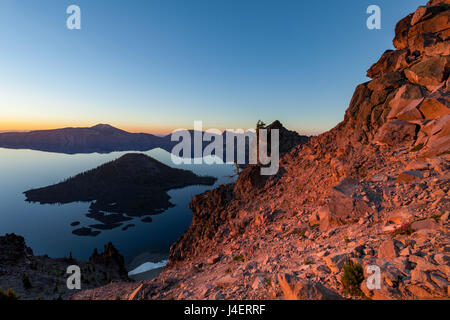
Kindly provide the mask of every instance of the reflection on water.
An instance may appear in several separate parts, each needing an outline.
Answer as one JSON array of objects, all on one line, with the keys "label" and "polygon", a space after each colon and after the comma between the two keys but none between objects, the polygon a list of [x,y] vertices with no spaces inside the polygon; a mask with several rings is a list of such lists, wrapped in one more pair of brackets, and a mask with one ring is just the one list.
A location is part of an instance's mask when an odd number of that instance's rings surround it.
[{"label": "reflection on water", "polygon": [[164,150],[156,149],[144,153],[170,166],[190,170],[199,175],[210,175],[219,178],[214,186],[193,186],[169,191],[168,193],[174,206],[161,214],[153,216],[151,222],[144,222],[139,219],[128,220],[126,225],[134,225],[125,231],[121,228],[103,231],[96,237],[79,237],[71,233],[78,226],[70,226],[75,220],[82,225],[92,225],[96,221],[86,216],[90,203],[74,203],[62,205],[42,205],[25,202],[24,191],[57,183],[64,179],[118,158],[128,152],[117,152],[109,154],[90,154],[68,155],[26,150],[12,150],[0,148],[0,234],[15,233],[24,236],[28,244],[36,254],[47,254],[52,257],[68,256],[71,251],[74,258],[87,259],[95,247],[102,249],[104,244],[111,241],[125,257],[128,262],[143,252],[167,252],[169,247],[190,225],[192,217],[189,204],[193,196],[221,184],[230,182],[234,169],[232,165],[174,165],[171,161],[170,154]]}]

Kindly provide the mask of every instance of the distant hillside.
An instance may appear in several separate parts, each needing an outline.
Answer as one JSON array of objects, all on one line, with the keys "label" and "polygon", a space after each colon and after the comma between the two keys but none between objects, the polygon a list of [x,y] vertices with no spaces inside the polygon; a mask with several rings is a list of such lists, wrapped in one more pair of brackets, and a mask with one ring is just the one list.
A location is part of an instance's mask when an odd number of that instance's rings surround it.
[{"label": "distant hillside", "polygon": [[98,152],[99,153],[107,153],[117,151],[145,151],[157,148],[161,148],[169,150],[171,144],[170,140],[170,136],[162,137],[144,133],[130,133],[116,128],[106,124],[100,124],[92,127],[66,128],[51,130],[44,130],[25,132],[10,132],[0,133],[0,147],[15,149],[28,149],[69,154]]}]

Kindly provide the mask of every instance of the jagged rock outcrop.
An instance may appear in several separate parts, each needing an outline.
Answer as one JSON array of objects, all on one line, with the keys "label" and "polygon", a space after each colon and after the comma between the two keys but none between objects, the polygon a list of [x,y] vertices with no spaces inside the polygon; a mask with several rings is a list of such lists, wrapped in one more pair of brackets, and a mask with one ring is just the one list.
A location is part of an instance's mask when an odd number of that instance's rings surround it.
[{"label": "jagged rock outcrop", "polygon": [[270,144],[271,130],[274,129],[279,130],[279,150],[280,156],[290,151],[294,147],[305,144],[309,141],[310,137],[306,136],[300,135],[295,131],[288,130],[282,125],[280,121],[277,120],[264,128],[268,131],[267,132],[269,148],[268,152],[270,153]]},{"label": "jagged rock outcrop", "polygon": [[[372,80],[357,87],[343,121],[331,130],[291,149],[280,161],[279,175],[271,178],[259,178],[254,168],[245,169],[236,183],[196,196],[191,204],[194,214],[193,224],[172,248],[170,264],[158,278],[142,283],[137,296],[141,299],[275,299],[280,298],[317,299],[335,295],[355,299],[449,299],[450,248],[449,225],[450,203],[449,193],[450,165],[449,61],[449,0],[432,0],[396,25],[394,44],[396,50],[388,51],[367,71]],[[381,271],[379,289],[370,290],[366,282],[374,265]],[[90,291],[76,296],[81,299],[88,298]],[[102,288],[104,296],[112,297],[107,288]],[[345,279],[344,272],[356,275]],[[294,275],[288,282],[284,274]]]},{"label": "jagged rock outcrop", "polygon": [[0,238],[0,261],[7,263],[16,263],[25,261],[26,258],[33,255],[32,249],[26,246],[25,240],[23,237],[13,234],[7,234]]},{"label": "jagged rock outcrop", "polygon": [[93,253],[89,259],[89,263],[90,262],[97,265],[103,265],[108,268],[116,270],[117,274],[124,279],[128,279],[128,273],[125,267],[124,257],[120,254],[118,250],[115,248],[111,242],[110,242],[104,246],[104,252],[99,254],[96,248],[95,248]]}]

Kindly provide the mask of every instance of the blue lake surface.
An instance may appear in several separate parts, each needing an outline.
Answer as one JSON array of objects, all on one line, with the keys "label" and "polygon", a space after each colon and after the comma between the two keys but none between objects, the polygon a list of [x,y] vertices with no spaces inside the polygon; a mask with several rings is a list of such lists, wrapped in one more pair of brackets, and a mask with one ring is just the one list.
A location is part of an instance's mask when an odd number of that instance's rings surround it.
[{"label": "blue lake surface", "polygon": [[[110,230],[102,230],[100,235],[93,237],[82,237],[72,234],[73,230],[83,226],[88,226],[98,222],[85,216],[88,211],[90,203],[81,202],[62,205],[43,205],[25,202],[24,191],[57,183],[67,178],[115,159],[129,152],[118,152],[107,154],[85,154],[69,155],[27,150],[13,150],[0,148],[0,235],[7,233],[15,233],[25,237],[26,243],[38,255],[47,254],[51,257],[67,257],[71,251],[74,258],[87,260],[95,248],[102,251],[105,244],[111,241],[125,257],[127,263],[142,253],[168,253],[169,248],[191,223],[192,215],[189,204],[193,196],[233,180],[234,166],[229,164],[174,165],[168,152],[161,149],[155,149],[144,153],[172,167],[187,169],[199,175],[215,176],[219,179],[214,186],[192,186],[179,189],[170,190],[171,202],[174,206],[161,214],[152,216],[152,223],[143,223],[138,217],[124,223],[137,225],[123,232],[121,228]],[[73,228],[70,224],[75,221],[80,221],[81,225]]]}]

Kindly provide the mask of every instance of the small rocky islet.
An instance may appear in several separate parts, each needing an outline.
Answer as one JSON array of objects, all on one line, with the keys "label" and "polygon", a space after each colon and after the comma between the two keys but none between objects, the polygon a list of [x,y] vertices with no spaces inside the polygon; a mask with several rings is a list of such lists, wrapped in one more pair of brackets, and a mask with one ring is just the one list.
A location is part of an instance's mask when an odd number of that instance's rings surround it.
[{"label": "small rocky islet", "polygon": [[[138,153],[129,153],[111,162],[102,165],[94,169],[81,173],[62,182],[51,186],[25,191],[26,201],[31,202],[37,202],[41,204],[63,204],[75,202],[91,202],[89,212],[86,216],[100,222],[96,224],[74,230],[73,233],[80,236],[97,236],[101,230],[110,230],[121,226],[125,222],[137,217],[143,217],[161,213],[173,206],[167,193],[168,190],[194,185],[213,185],[217,179],[209,176],[199,176],[190,171],[170,167],[144,154]],[[122,229],[126,230],[131,227],[127,225]],[[80,224],[73,222],[73,226]],[[145,222],[149,222],[148,218]]]}]

